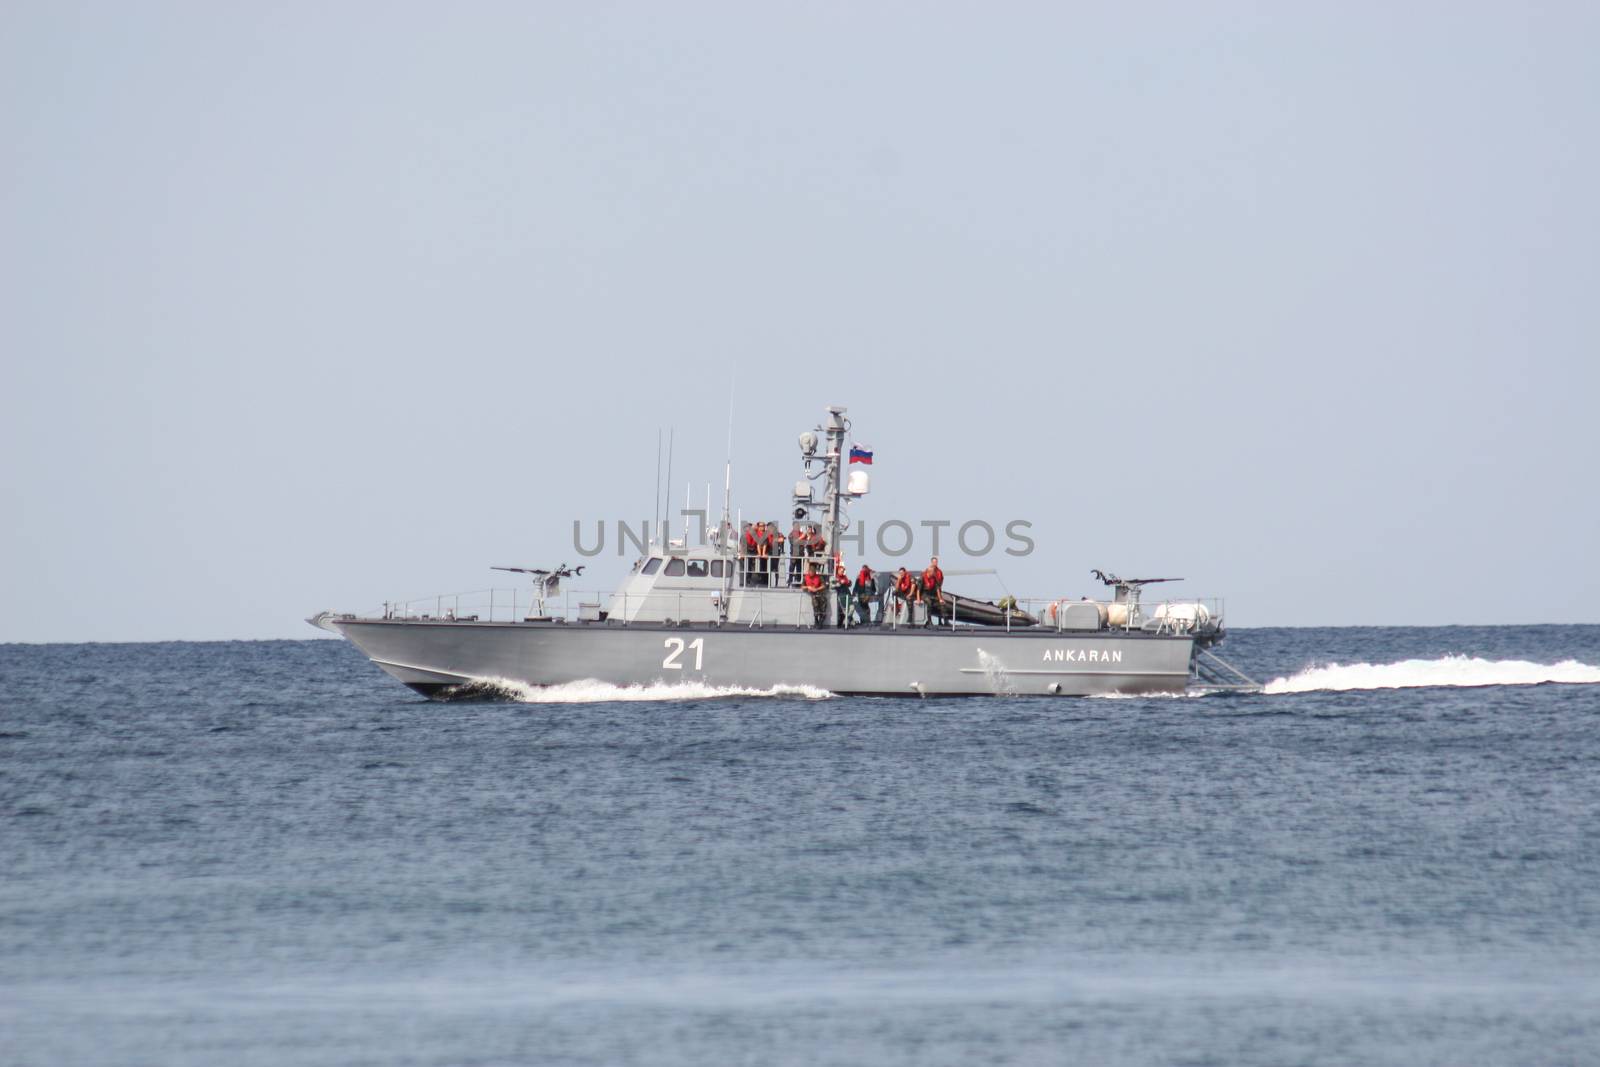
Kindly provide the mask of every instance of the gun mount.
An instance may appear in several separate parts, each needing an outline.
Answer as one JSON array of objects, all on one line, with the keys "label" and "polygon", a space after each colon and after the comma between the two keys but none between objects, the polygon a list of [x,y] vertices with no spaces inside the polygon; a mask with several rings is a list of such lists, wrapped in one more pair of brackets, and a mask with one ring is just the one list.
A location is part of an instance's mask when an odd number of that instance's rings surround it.
[{"label": "gun mount", "polygon": [[555,568],[530,568],[511,566],[492,566],[491,569],[528,575],[532,578],[535,588],[535,602],[537,606],[537,614],[541,616],[545,615],[545,600],[558,596],[562,579],[580,576],[586,567],[580,565],[573,568],[564,563]]},{"label": "gun mount", "polygon": [[1114,603],[1128,603],[1132,607],[1139,603],[1140,592],[1144,585],[1184,580],[1180,578],[1135,578],[1125,579],[1113,574],[1109,574],[1098,569],[1094,569],[1090,572],[1105,585],[1114,588]]}]

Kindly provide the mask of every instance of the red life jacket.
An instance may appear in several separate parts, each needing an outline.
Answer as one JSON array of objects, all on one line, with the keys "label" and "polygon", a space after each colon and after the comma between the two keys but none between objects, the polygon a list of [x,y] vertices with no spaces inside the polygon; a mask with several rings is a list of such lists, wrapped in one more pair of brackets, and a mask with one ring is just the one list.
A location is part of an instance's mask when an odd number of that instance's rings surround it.
[{"label": "red life jacket", "polygon": [[804,587],[808,590],[815,591],[823,589],[823,581],[820,575],[813,571],[807,573],[804,578]]},{"label": "red life jacket", "polygon": [[755,552],[757,542],[755,533],[753,527],[745,536],[745,542],[748,552],[752,554]]},{"label": "red life jacket", "polygon": [[896,591],[904,595],[910,593],[913,584],[913,580],[910,574],[906,573],[898,577],[896,581]]}]

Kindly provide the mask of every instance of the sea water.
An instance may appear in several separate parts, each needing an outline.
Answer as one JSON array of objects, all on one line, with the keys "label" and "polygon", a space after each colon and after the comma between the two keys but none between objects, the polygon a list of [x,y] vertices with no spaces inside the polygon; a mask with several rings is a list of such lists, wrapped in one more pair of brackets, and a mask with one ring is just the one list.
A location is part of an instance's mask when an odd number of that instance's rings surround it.
[{"label": "sea water", "polygon": [[1451,1064],[1600,1063],[1600,627],[1239,630],[1222,651],[1269,686],[1263,695],[1144,699],[845,699],[802,688],[750,693],[664,686],[630,691],[589,683],[471,703],[424,702],[338,641],[0,647],[0,1063],[45,1065],[598,1064]]}]

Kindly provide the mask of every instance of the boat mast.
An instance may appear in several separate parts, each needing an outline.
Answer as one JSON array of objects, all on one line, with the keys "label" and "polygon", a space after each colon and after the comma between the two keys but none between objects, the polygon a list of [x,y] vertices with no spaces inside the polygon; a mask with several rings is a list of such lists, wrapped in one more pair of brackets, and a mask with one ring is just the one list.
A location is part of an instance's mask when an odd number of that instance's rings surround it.
[{"label": "boat mast", "polygon": [[[841,563],[840,535],[843,522],[842,509],[843,480],[842,476],[845,441],[849,423],[845,416],[846,406],[830,405],[825,429],[829,449],[826,456],[827,469],[826,496],[827,501],[826,520],[829,531],[828,543],[830,551],[838,553]],[[832,571],[826,576],[831,588]]]},{"label": "boat mast", "polygon": [[[652,526],[661,512],[661,486],[663,431],[658,426],[657,457],[657,463],[655,475],[655,498],[653,503],[652,520]],[[647,538],[652,545],[658,540],[659,532]]]},{"label": "boat mast", "polygon": [[[717,549],[723,561],[723,585],[718,604],[719,624],[724,624],[728,621],[729,607],[733,585],[733,573],[736,566],[737,542],[732,545],[728,543],[739,536],[738,530],[730,525],[731,483],[731,460],[734,418],[735,377],[730,375],[729,405],[725,461],[725,479],[722,512],[719,522]],[[708,512],[709,508],[709,489],[708,485]]]},{"label": "boat mast", "polygon": [[660,547],[663,555],[667,554],[670,546],[670,526],[667,513],[670,509],[671,486],[672,481],[673,445],[675,434],[675,428],[669,428],[667,443],[667,474],[661,512],[659,516],[659,527]]}]

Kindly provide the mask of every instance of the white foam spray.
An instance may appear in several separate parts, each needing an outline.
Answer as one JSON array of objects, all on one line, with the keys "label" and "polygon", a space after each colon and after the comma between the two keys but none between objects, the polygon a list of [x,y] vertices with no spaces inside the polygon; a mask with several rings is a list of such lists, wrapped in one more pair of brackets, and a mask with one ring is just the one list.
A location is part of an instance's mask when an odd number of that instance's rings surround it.
[{"label": "white foam spray", "polygon": [[1289,677],[1280,677],[1266,684],[1263,691],[1268,694],[1431,687],[1470,687],[1544,684],[1549,683],[1600,683],[1600,668],[1569,659],[1555,664],[1545,664],[1516,660],[1492,660],[1458,655],[1429,660],[1414,659],[1388,664],[1333,664],[1309,668]]},{"label": "white foam spray", "polygon": [[706,700],[711,699],[762,697],[801,698],[815,700],[831,698],[833,694],[824,689],[802,685],[777,685],[766,688],[709,685],[701,682],[658,682],[641,685],[620,685],[589,679],[547,686],[537,686],[502,678],[485,678],[474,681],[468,688],[477,694],[531,704],[550,703],[585,703]]},{"label": "white foam spray", "polygon": [[1016,687],[1003,662],[996,656],[980,648],[976,651],[980,665],[985,675],[986,682],[994,694],[1009,696],[1016,695]]}]

